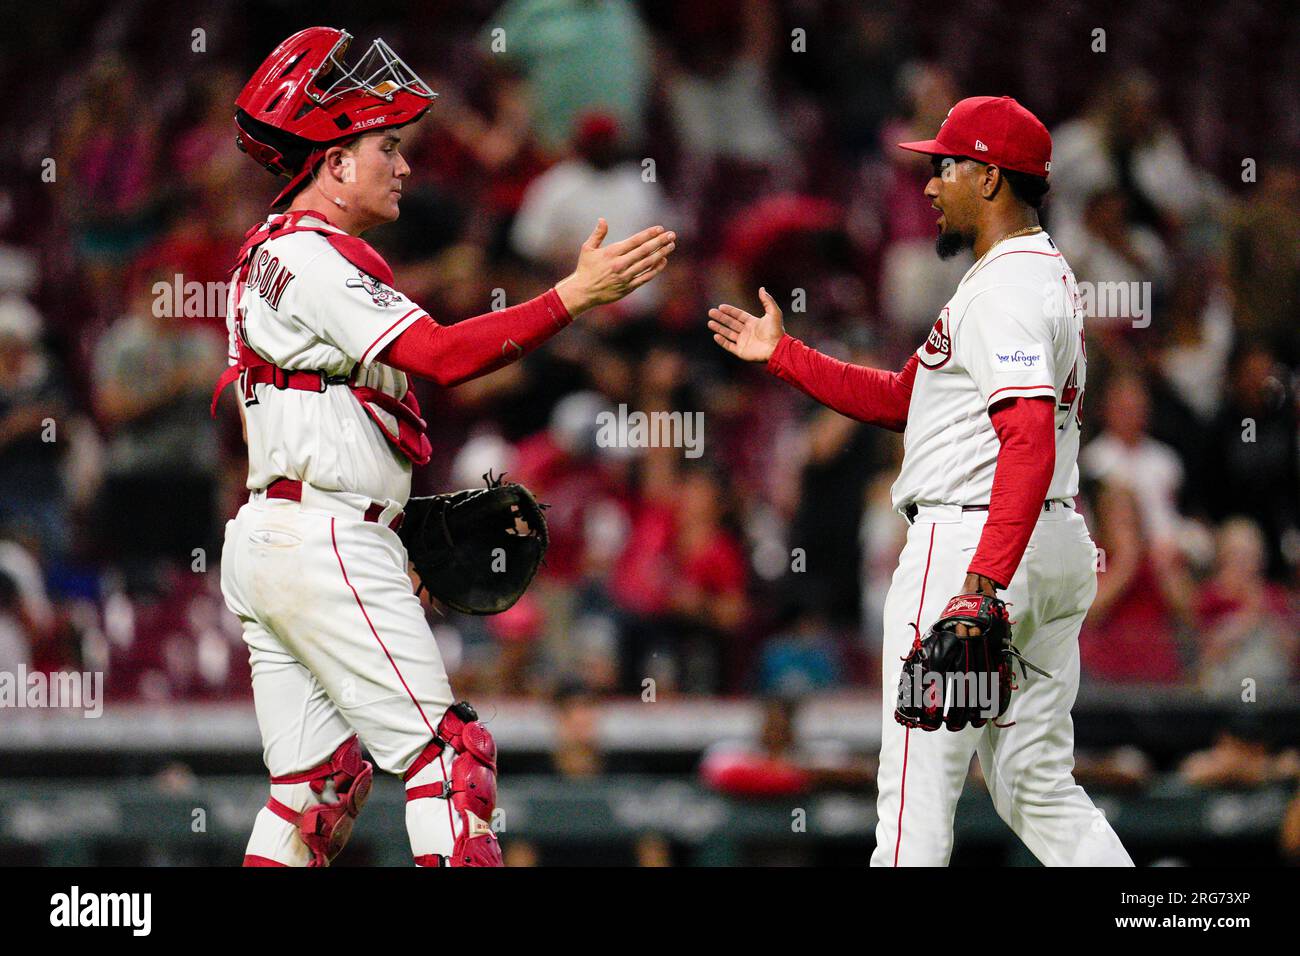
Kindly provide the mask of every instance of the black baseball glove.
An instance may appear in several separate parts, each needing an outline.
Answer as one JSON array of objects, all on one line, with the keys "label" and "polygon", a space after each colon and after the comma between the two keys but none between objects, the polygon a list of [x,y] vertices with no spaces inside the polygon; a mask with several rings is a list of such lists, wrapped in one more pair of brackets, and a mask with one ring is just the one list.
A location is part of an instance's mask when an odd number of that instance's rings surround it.
[{"label": "black baseball glove", "polygon": [[504,475],[494,478],[490,472],[484,476],[486,488],[409,499],[399,533],[420,580],[420,587],[444,604],[463,613],[482,615],[501,613],[515,604],[529,585],[543,559],[549,541],[542,506],[523,485],[503,482]]},{"label": "black baseball glove", "polygon": [[[942,725],[955,732],[969,726],[982,727],[990,719],[995,721],[1006,712],[1015,686],[1013,667],[1014,659],[1048,678],[1052,676],[1026,661],[1011,643],[1012,637],[1005,603],[997,597],[977,593],[954,596],[923,639],[918,632],[911,651],[904,660],[894,718],[904,726],[934,731]],[[958,636],[956,627],[962,625],[979,628],[978,636]]]}]

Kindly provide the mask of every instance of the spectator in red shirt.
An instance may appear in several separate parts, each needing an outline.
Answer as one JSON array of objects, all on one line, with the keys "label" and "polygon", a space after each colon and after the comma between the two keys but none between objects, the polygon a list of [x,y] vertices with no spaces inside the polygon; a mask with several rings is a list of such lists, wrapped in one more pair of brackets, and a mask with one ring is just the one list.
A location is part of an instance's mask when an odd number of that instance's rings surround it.
[{"label": "spectator in red shirt", "polygon": [[1148,539],[1135,495],[1125,484],[1103,483],[1097,496],[1096,541],[1102,553],[1099,560],[1098,591],[1080,637],[1082,674],[1098,681],[1122,683],[1177,683],[1185,678],[1178,637],[1178,624],[1186,618],[1192,587],[1176,550],[1172,545],[1155,545]]},{"label": "spectator in red shirt", "polygon": [[665,683],[694,692],[711,693],[719,690],[727,648],[747,618],[748,608],[745,592],[746,570],[744,553],[737,535],[725,524],[722,484],[707,470],[694,468],[670,479],[661,474],[665,458],[659,452],[677,455],[676,449],[653,449],[648,459],[644,495],[635,513],[628,543],[612,574],[610,592],[622,613],[622,666],[624,689],[640,694],[644,678],[653,677],[660,691]]},{"label": "spectator in red shirt", "polygon": [[530,488],[548,507],[546,515],[550,540],[547,556],[546,581],[571,586],[582,583],[584,576],[602,571],[604,562],[600,556],[608,545],[592,540],[594,534],[599,536],[602,516],[609,511],[617,525],[625,509],[625,494],[603,459],[595,440],[600,414],[612,411],[608,401],[594,391],[573,392],[555,405],[549,427],[520,441],[512,477]]}]

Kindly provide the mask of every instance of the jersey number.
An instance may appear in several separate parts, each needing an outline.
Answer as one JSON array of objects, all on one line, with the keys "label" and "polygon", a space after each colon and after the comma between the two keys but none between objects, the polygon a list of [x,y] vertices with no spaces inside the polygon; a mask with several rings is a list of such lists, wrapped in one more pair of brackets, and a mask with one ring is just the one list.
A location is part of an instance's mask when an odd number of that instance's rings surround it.
[{"label": "jersey number", "polygon": [[[1070,418],[1069,412],[1073,409],[1076,427],[1081,429],[1083,391],[1078,384],[1078,361],[1076,361],[1064,385],[1058,408],[1068,414],[1060,427],[1064,429]],[[1083,336],[1081,332],[1081,352],[1083,348]]]},{"label": "jersey number", "polygon": [[[253,385],[245,369],[240,375],[237,381],[244,405],[248,407],[259,403],[254,390]],[[241,351],[246,348],[251,350],[244,333],[244,313],[242,309],[238,309],[234,320],[235,334],[239,341],[237,348]]]}]

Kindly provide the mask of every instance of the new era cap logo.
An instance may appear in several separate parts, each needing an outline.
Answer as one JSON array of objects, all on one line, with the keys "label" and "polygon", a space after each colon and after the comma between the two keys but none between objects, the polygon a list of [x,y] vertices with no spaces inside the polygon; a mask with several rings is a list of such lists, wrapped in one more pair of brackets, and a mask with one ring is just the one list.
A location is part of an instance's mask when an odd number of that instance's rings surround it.
[{"label": "new era cap logo", "polygon": [[985,152],[989,151],[988,146],[978,139],[975,142],[975,150]]}]

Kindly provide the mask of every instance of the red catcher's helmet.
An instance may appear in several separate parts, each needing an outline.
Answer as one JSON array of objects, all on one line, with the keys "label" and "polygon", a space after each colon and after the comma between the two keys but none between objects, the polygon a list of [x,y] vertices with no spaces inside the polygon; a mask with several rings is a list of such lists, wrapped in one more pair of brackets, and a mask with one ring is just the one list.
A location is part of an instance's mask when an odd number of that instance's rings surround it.
[{"label": "red catcher's helmet", "polygon": [[437,95],[379,38],[351,68],[342,61],[352,37],[345,30],[316,26],[299,32],[279,44],[254,74],[236,99],[237,146],[270,171],[292,179],[271,204],[277,207],[310,174],[328,147],[375,130],[403,126],[419,119]]}]

